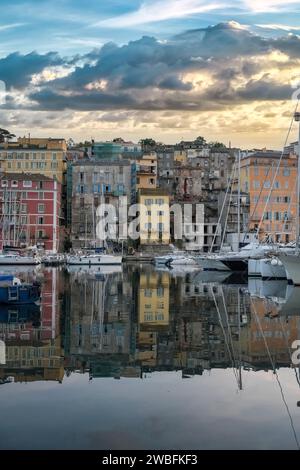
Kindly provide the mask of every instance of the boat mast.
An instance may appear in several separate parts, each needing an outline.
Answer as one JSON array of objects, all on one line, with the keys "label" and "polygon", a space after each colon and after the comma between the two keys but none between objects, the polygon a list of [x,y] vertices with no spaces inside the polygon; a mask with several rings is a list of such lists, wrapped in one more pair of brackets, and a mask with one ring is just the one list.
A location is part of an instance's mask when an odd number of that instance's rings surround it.
[{"label": "boat mast", "polygon": [[238,251],[240,251],[240,242],[241,224],[240,210],[241,208],[240,200],[241,192],[241,185],[240,181],[241,177],[241,152],[239,149],[238,156],[238,207],[237,205],[238,209]]},{"label": "boat mast", "polygon": [[295,121],[299,123],[299,127],[298,146],[298,163],[297,184],[297,195],[296,214],[296,252],[298,255],[299,251],[299,245],[300,225],[299,215],[300,197],[300,112],[296,112],[295,115]]}]

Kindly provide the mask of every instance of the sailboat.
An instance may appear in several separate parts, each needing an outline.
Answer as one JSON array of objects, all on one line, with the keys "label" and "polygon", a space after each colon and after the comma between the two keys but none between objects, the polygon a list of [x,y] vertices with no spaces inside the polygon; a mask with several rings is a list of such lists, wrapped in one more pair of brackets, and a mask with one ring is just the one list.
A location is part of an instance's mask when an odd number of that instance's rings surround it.
[{"label": "sailboat", "polygon": [[[91,252],[90,248],[87,252],[79,252],[73,255],[66,256],[66,261],[67,265],[82,265],[92,267],[90,266],[121,265],[123,260],[123,255],[109,254],[105,253],[105,248],[104,246],[100,249],[95,249]],[[92,208],[93,224],[94,241],[95,248],[97,241],[96,237],[95,218],[95,210],[94,203]]]},{"label": "sailboat", "polygon": [[286,270],[288,279],[292,281],[295,286],[300,286],[300,222],[299,218],[300,194],[300,112],[296,112],[294,117],[296,122],[299,122],[299,129],[298,152],[298,167],[297,190],[297,201],[296,224],[296,248],[294,254],[282,254],[278,255],[278,259],[282,262]]},{"label": "sailboat", "polygon": [[2,206],[1,229],[3,251],[0,254],[0,265],[37,265],[41,263],[40,258],[34,255],[24,253],[24,249],[18,246],[24,228],[21,222],[22,217],[21,214],[21,206],[22,200],[19,195],[15,196],[12,191],[6,189],[3,195]]}]

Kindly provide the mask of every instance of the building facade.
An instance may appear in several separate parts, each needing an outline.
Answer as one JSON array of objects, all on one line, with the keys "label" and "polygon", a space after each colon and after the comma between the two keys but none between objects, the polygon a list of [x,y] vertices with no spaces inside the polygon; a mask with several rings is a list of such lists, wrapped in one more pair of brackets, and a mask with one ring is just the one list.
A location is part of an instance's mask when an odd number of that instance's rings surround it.
[{"label": "building facade", "polygon": [[61,184],[57,181],[49,178],[41,174],[29,174],[7,173],[2,175],[0,187],[0,192],[2,229],[0,233],[0,242],[1,246],[18,246],[23,245],[24,247],[33,246],[47,250],[56,252],[60,250],[62,246],[62,231],[63,223],[61,205]]},{"label": "building facade", "polygon": [[167,192],[160,189],[141,189],[139,192],[139,202],[144,208],[140,213],[140,245],[156,245],[158,244],[163,245],[170,243],[170,209],[169,211],[170,198]]},{"label": "building facade", "polygon": [[97,218],[96,214],[98,206],[102,203],[111,204],[118,210],[124,202],[124,197],[127,197],[127,203],[130,204],[132,196],[132,166],[130,162],[125,160],[119,161],[115,161],[83,160],[72,165],[72,221],[71,240],[73,248],[95,247],[97,243],[97,236],[96,232]]},{"label": "building facade", "polygon": [[249,215],[249,227],[250,231],[259,232],[260,239],[269,238],[276,242],[289,242],[295,240],[295,233],[297,209],[297,156],[294,154],[287,154],[283,155],[279,152],[265,150],[251,154],[241,160],[241,190],[249,195],[250,206]]},{"label": "building facade", "polygon": [[65,171],[67,146],[64,139],[49,139],[27,138],[19,138],[16,142],[4,143],[0,145],[0,166],[2,174],[9,172],[23,174],[21,173],[43,174],[49,178],[56,178],[59,183],[63,183]]}]

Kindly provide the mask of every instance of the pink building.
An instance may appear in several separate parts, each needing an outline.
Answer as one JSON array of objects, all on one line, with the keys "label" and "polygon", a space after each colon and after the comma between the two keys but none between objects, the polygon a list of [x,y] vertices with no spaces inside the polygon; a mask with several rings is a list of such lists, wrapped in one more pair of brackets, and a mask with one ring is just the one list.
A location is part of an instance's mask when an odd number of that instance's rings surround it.
[{"label": "pink building", "polygon": [[0,214],[1,218],[0,247],[7,246],[18,246],[22,247],[31,246],[35,246],[56,252],[59,251],[60,246],[62,218],[61,215],[61,193],[62,189],[60,183],[41,174],[29,174],[3,173],[0,183]]}]

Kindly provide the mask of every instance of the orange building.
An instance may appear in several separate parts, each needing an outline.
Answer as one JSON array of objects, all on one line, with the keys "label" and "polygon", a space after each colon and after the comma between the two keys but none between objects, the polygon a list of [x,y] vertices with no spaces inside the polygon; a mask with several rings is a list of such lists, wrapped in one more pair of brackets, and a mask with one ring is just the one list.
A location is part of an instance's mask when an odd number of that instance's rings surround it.
[{"label": "orange building", "polygon": [[262,239],[269,237],[276,242],[289,242],[295,240],[296,213],[297,197],[296,199],[297,181],[297,156],[293,154],[285,154],[280,161],[281,156],[281,152],[263,150],[249,155],[241,159],[241,167],[240,178],[242,191],[249,194],[250,201],[249,222],[249,227],[250,231],[256,231],[259,227],[259,238]]}]

